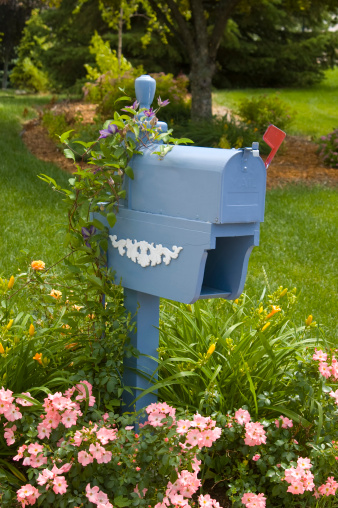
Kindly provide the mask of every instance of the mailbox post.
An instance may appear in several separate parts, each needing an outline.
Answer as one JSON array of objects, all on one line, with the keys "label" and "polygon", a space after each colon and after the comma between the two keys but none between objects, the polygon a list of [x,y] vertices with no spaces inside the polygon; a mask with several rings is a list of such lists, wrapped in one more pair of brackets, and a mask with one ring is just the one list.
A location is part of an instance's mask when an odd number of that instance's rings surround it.
[{"label": "mailbox post", "polygon": [[[141,370],[151,376],[158,364],[146,356],[158,357],[159,333],[159,297],[192,304],[199,299],[216,298],[236,299],[241,293],[244,286],[250,254],[254,246],[258,246],[260,224],[264,219],[266,183],[266,167],[259,155],[258,143],[253,143],[253,147],[241,149],[224,149],[176,146],[160,161],[153,153],[155,147],[142,149],[143,154],[135,156],[131,162],[134,172],[134,180],[126,180],[126,198],[119,210],[115,226],[109,233],[108,264],[115,272],[116,281],[121,280],[125,293],[125,307],[134,316],[136,327],[130,343],[141,352],[138,358],[125,359],[123,380],[125,385],[140,388],[131,394],[125,391],[123,402],[125,411],[139,410],[156,400],[156,394],[149,393],[132,405],[132,401],[145,389],[149,387],[148,381],[136,372]],[[142,76],[135,81],[136,96],[142,107],[149,108],[154,98],[156,83],[150,76]],[[264,138],[272,149],[269,164],[286,134],[271,125]],[[159,121],[160,128],[165,131],[168,125]]]}]

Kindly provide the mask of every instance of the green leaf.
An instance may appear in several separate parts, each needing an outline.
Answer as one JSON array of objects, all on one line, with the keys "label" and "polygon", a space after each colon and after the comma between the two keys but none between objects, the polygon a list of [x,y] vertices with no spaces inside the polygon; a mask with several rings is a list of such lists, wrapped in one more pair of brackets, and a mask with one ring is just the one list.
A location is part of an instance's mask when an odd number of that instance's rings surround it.
[{"label": "green leaf", "polygon": [[70,133],[74,131],[74,129],[72,129],[64,133],[60,136],[59,137],[59,138],[62,144],[63,143],[68,139]]},{"label": "green leaf", "polygon": [[111,228],[114,227],[114,226],[116,222],[116,217],[115,213],[112,212],[107,214],[107,220],[109,224],[109,225]]},{"label": "green leaf", "polygon": [[115,100],[115,104],[120,101],[131,101],[131,98],[127,96],[123,96],[119,97],[119,98]]},{"label": "green leaf", "polygon": [[116,496],[118,497],[114,497],[114,505],[115,505],[122,508],[128,506],[130,503],[128,499],[122,496]]},{"label": "green leaf", "polygon": [[134,178],[134,174],[133,169],[129,166],[128,165],[125,169],[125,173],[129,178],[133,180]]},{"label": "green leaf", "polygon": [[73,151],[69,149],[64,149],[64,154],[66,158],[70,158],[71,159],[75,162],[75,157]]}]

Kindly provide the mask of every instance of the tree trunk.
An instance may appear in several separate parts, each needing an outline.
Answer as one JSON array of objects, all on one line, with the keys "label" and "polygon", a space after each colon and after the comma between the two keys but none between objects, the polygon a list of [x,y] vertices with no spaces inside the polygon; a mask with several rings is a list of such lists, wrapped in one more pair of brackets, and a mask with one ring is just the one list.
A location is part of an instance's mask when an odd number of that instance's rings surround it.
[{"label": "tree trunk", "polygon": [[207,58],[202,58],[200,54],[192,60],[191,67],[191,71],[189,76],[190,80],[192,99],[192,104],[191,117],[193,121],[204,120],[211,120],[212,116],[212,78],[214,74],[216,65]]}]

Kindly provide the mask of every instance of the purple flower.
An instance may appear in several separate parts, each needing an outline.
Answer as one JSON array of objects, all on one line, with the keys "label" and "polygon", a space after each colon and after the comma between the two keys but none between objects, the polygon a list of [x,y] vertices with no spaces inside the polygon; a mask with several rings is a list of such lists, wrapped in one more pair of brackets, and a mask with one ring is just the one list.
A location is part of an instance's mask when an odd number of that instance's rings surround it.
[{"label": "purple flower", "polygon": [[145,116],[150,118],[151,117],[155,115],[155,113],[151,107],[149,110],[146,110],[143,112]]},{"label": "purple flower", "polygon": [[132,109],[136,111],[137,110],[139,106],[139,102],[136,100],[130,107],[129,105],[127,110],[127,108],[124,108],[120,111],[131,112],[128,110]]},{"label": "purple flower", "polygon": [[107,129],[100,130],[100,135],[99,139],[106,138],[111,135],[112,135],[116,134],[119,130],[117,126],[115,124],[111,123],[110,122]]},{"label": "purple flower", "polygon": [[169,103],[170,102],[169,99],[167,99],[163,101],[161,99],[159,95],[158,100],[158,105],[161,107],[167,106]]},{"label": "purple flower", "polygon": [[[96,233],[96,229],[92,224],[89,228],[83,227],[81,229],[81,233],[84,240],[87,240]],[[91,246],[89,242],[87,241],[85,241],[85,245],[90,248]]]}]

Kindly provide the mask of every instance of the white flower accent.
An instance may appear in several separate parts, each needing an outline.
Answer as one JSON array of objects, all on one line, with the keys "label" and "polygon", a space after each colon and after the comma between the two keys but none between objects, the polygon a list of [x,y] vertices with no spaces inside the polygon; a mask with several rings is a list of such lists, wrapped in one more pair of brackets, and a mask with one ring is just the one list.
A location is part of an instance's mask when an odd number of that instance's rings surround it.
[{"label": "white flower accent", "polygon": [[125,253],[129,259],[143,267],[160,265],[163,261],[168,266],[172,259],[177,259],[178,256],[183,247],[173,246],[171,250],[159,244],[154,246],[154,243],[149,243],[145,241],[141,241],[126,239],[117,240],[117,235],[110,235],[110,237],[113,247],[118,249],[119,254],[124,257]]}]

